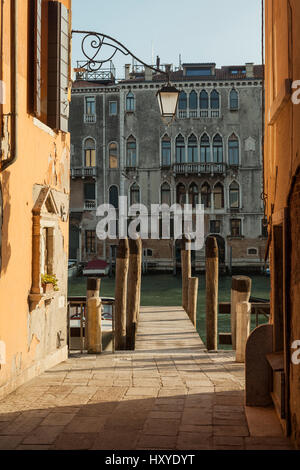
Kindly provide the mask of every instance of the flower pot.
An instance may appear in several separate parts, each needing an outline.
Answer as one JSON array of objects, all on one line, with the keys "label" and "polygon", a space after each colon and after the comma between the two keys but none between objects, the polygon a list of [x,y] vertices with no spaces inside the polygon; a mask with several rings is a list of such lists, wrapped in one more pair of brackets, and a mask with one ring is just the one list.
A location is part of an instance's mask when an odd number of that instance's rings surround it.
[{"label": "flower pot", "polygon": [[53,292],[54,289],[53,284],[49,283],[45,284],[43,284],[43,289],[44,293],[49,293]]}]

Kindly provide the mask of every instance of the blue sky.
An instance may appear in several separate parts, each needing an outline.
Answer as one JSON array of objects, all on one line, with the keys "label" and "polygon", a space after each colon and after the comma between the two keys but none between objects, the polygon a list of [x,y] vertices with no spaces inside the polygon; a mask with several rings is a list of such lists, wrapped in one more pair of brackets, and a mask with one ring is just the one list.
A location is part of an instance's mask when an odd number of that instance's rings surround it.
[{"label": "blue sky", "polygon": [[[152,62],[152,51],[161,57],[161,63],[172,63],[178,67],[180,53],[183,62],[216,62],[218,66],[243,64],[247,62],[261,63],[261,0],[112,0],[108,1],[96,0],[73,0],[73,29],[93,30],[105,33],[115,38],[121,42],[136,55],[147,63]],[[117,77],[122,78],[124,74],[124,64],[132,61],[119,55],[114,61],[117,71]],[[79,39],[73,37],[73,63],[82,58]]]}]

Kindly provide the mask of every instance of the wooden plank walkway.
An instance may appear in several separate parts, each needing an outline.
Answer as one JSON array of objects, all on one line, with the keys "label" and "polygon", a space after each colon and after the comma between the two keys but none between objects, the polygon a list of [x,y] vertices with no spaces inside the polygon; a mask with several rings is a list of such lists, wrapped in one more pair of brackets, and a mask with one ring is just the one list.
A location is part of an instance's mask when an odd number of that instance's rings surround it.
[{"label": "wooden plank walkway", "polygon": [[142,308],[137,339],[137,351],[131,352],[105,353],[101,355],[73,355],[65,362],[44,373],[0,402],[0,449],[65,449],[102,449],[106,450],[139,449],[197,450],[206,449],[292,449],[289,441],[282,436],[281,430],[272,409],[244,409],[244,366],[235,362],[232,352],[221,352],[208,354],[184,311],[180,308]]}]

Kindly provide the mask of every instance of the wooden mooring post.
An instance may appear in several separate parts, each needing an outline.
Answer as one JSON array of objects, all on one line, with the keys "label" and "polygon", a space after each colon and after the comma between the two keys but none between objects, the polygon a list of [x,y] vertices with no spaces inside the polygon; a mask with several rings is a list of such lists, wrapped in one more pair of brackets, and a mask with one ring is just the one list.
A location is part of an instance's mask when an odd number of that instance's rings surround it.
[{"label": "wooden mooring post", "polygon": [[208,237],[206,241],[206,340],[207,350],[217,350],[218,344],[217,332],[218,326],[218,276],[219,272],[218,247],[217,241],[215,237]]},{"label": "wooden mooring post", "polygon": [[115,285],[115,350],[124,350],[126,347],[126,319],[127,297],[127,284],[129,261],[129,246],[128,239],[120,239],[117,251]]},{"label": "wooden mooring post", "polygon": [[236,348],[236,328],[237,308],[237,304],[244,302],[249,302],[250,297],[251,293],[251,288],[252,282],[251,278],[244,276],[232,276],[231,299],[231,324],[232,346],[233,350],[237,349]]},{"label": "wooden mooring post", "polygon": [[181,251],[181,259],[182,281],[182,306],[184,310],[188,313],[188,304],[189,278],[191,278],[191,249],[189,249],[191,245],[191,241],[187,237],[183,236],[182,240]]},{"label": "wooden mooring post", "polygon": [[198,291],[198,278],[189,278],[188,283],[188,315],[194,326],[196,328],[197,307]]},{"label": "wooden mooring post", "polygon": [[102,342],[101,319],[101,313],[102,309],[101,300],[99,296],[95,297],[90,297],[87,302],[88,322],[88,354],[98,354],[102,352]]},{"label": "wooden mooring post", "polygon": [[85,332],[85,347],[88,351],[89,347],[89,335],[88,331],[89,327],[88,308],[88,300],[92,297],[99,297],[100,295],[101,278],[90,277],[88,278],[87,279],[86,300],[86,311]]},{"label": "wooden mooring post", "polygon": [[135,340],[138,320],[139,316],[140,302],[141,276],[142,266],[142,242],[139,237],[137,240],[129,239],[129,264],[127,284],[127,305],[126,328],[126,350],[135,350]]},{"label": "wooden mooring post", "polygon": [[237,313],[236,322],[236,362],[243,363],[245,362],[245,356],[246,346],[247,340],[250,334],[251,320],[251,303],[247,302],[244,302],[237,304],[237,310],[236,308]]}]

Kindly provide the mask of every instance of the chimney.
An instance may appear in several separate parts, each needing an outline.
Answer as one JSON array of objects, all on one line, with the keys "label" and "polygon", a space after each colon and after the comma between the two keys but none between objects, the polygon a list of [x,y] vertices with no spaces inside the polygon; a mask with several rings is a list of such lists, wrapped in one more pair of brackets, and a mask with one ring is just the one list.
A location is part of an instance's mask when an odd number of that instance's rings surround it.
[{"label": "chimney", "polygon": [[254,78],[254,63],[248,63],[244,64],[246,65],[246,77],[249,78]]},{"label": "chimney", "polygon": [[152,81],[152,74],[153,74],[152,70],[148,67],[145,66],[145,81]]},{"label": "chimney", "polygon": [[125,64],[125,80],[130,80],[130,64]]},{"label": "chimney", "polygon": [[160,58],[161,57],[157,56],[156,63],[156,68],[158,68],[159,70],[160,66]]}]

